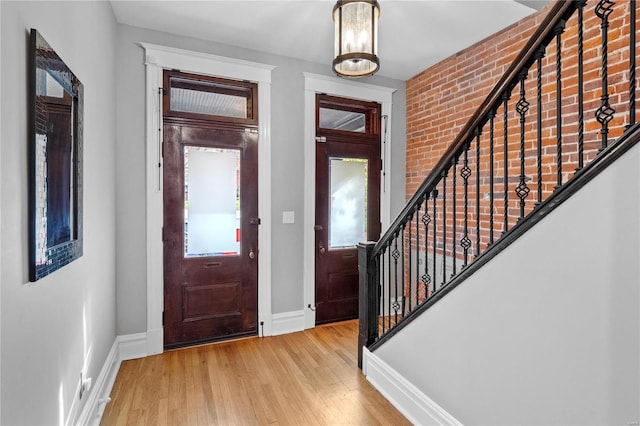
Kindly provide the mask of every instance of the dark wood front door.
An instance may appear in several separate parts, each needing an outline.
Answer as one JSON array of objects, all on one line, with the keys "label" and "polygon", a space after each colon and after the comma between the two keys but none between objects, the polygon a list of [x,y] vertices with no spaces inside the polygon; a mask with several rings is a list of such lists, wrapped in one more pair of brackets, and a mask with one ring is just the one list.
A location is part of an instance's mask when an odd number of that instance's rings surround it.
[{"label": "dark wood front door", "polygon": [[378,240],[380,233],[380,109],[379,104],[318,95],[317,99],[316,186],[315,262],[316,266],[316,323],[318,324],[354,318],[358,317],[358,286],[357,243],[368,240]]},{"label": "dark wood front door", "polygon": [[[210,120],[197,114],[173,114],[172,101],[165,100],[164,133],[164,282],[164,342],[166,348],[255,334],[257,329],[258,217],[258,184],[257,177],[258,136],[256,128],[226,123],[218,118]],[[206,86],[204,95],[178,91],[168,93],[180,97],[178,105],[188,97],[199,98],[199,104],[210,103],[213,109],[215,103],[210,86]],[[187,83],[181,75],[176,87],[197,91],[197,81]],[[225,85],[224,100],[230,94]],[[165,76],[165,87],[171,83]]]}]

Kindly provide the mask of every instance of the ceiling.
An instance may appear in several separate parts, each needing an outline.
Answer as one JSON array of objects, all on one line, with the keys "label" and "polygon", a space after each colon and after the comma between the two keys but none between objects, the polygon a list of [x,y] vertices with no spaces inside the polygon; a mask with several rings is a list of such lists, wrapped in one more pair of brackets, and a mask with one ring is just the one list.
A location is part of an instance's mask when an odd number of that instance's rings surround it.
[{"label": "ceiling", "polygon": [[[217,42],[323,64],[329,68],[333,57],[333,30],[332,11],[335,0],[220,0],[204,1],[110,0],[118,23]],[[405,81],[430,66],[517,21],[546,5],[550,0],[379,0],[381,15],[379,26],[380,41],[378,53],[381,63],[378,75]]]}]

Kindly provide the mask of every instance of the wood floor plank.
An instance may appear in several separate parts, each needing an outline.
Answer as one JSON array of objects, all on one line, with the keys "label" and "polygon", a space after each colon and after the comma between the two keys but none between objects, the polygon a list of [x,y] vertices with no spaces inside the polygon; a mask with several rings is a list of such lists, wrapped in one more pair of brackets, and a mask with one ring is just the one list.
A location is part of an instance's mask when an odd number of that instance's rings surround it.
[{"label": "wood floor plank", "polygon": [[101,422],[102,426],[121,425],[317,425],[344,424],[371,425],[406,425],[410,424],[391,404],[368,383],[357,367],[357,342],[358,324],[356,320],[321,326],[302,332],[273,337],[244,339],[169,351],[159,355],[123,362],[111,392],[112,401],[107,405]]}]

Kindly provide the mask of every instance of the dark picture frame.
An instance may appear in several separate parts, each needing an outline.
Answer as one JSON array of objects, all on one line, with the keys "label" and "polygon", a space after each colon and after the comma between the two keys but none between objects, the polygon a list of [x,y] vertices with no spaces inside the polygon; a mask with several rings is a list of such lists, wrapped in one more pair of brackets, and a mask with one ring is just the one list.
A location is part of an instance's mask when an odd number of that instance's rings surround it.
[{"label": "dark picture frame", "polygon": [[33,282],[48,275],[83,255],[82,206],[83,85],[37,30],[32,29],[30,34],[28,163],[29,179],[29,280]]}]

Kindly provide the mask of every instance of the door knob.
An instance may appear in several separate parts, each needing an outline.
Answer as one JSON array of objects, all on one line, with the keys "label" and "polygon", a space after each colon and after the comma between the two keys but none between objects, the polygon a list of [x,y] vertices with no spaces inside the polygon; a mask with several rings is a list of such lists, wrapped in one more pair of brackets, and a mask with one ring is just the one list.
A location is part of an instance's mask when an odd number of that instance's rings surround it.
[{"label": "door knob", "polygon": [[251,260],[255,259],[255,253],[252,247],[249,252],[249,257]]},{"label": "door knob", "polygon": [[324,254],[326,250],[325,249],[325,248],[322,242],[320,242],[319,245],[319,250],[320,254]]}]

